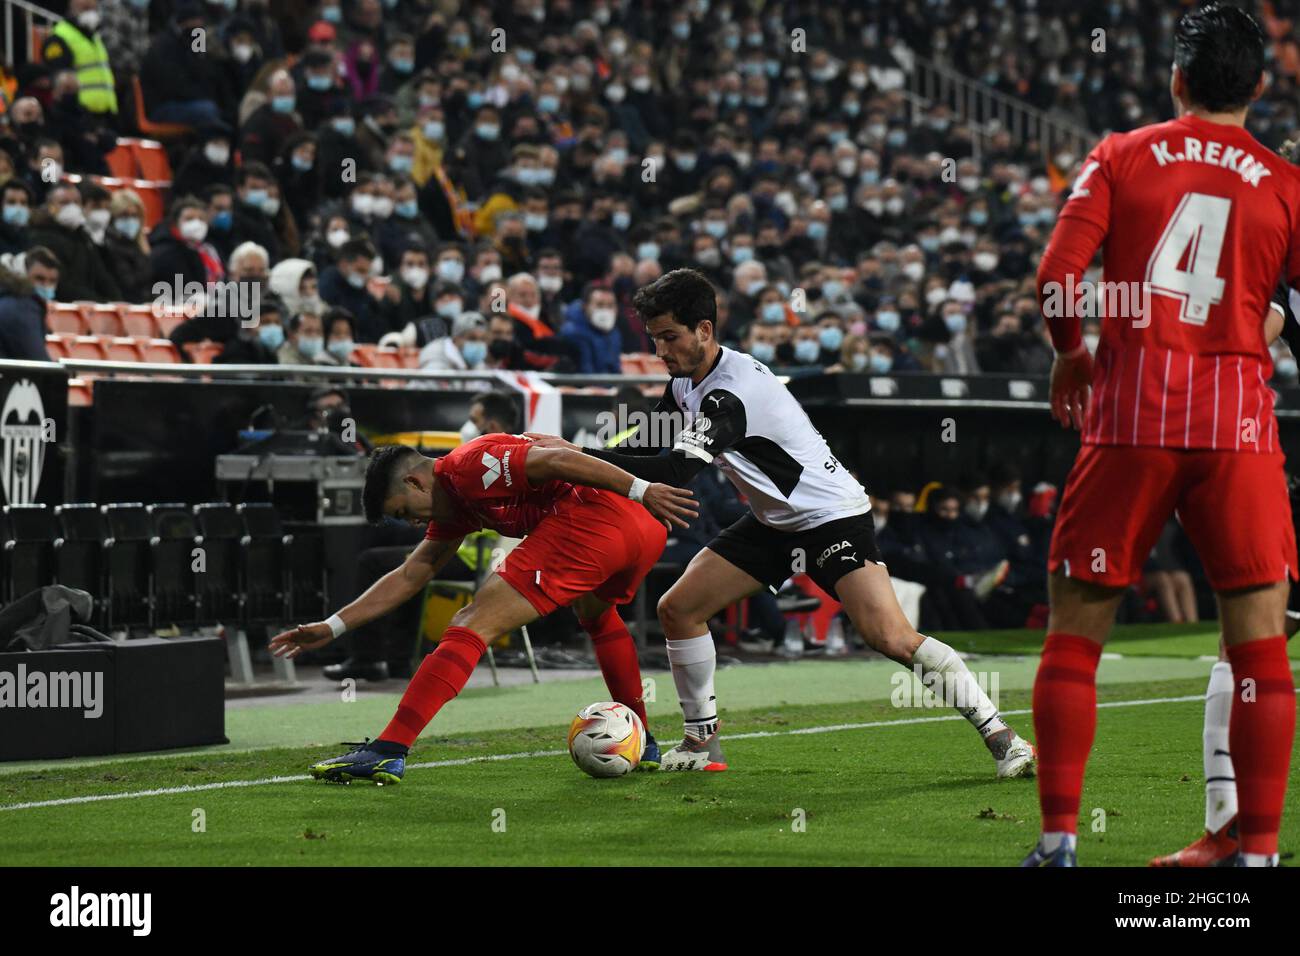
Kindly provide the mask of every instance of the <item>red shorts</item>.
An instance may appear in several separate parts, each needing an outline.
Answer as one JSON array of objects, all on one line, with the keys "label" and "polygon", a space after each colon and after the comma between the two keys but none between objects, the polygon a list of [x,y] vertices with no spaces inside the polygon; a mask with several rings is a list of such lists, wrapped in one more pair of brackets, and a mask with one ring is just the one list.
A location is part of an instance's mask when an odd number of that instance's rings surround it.
[{"label": "red shorts", "polygon": [[1122,588],[1140,580],[1143,567],[1169,516],[1175,512],[1204,566],[1211,587],[1220,592],[1296,579],[1296,542],[1281,454],[1260,454],[1205,450],[1177,450],[1151,447],[1083,445],[1066,483],[1052,538],[1048,571],[1063,569],[1067,577]]},{"label": "red shorts", "polygon": [[582,488],[582,500],[562,505],[560,509],[542,519],[522,543],[507,555],[498,574],[529,601],[541,616],[548,614],[589,593],[610,604],[621,605],[632,601],[643,578],[660,558],[666,541],[667,530],[642,505],[608,491]]}]

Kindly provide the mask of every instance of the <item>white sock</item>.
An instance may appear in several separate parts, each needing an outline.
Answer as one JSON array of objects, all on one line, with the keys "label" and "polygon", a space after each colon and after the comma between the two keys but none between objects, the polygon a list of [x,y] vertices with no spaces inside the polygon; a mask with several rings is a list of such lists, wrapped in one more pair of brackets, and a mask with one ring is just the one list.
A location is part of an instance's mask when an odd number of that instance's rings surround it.
[{"label": "white sock", "polygon": [[1206,800],[1205,823],[1207,831],[1216,832],[1224,827],[1237,813],[1237,796],[1234,771],[1229,748],[1229,726],[1234,688],[1231,664],[1221,661],[1212,667],[1206,694],[1203,736],[1203,755],[1206,784]]},{"label": "white sock", "polygon": [[[942,699],[954,702],[957,711],[974,726],[986,742],[994,733],[1007,729],[996,708],[981,688],[960,657],[950,646],[931,637],[926,637],[913,654],[914,665],[920,665],[922,682],[937,693],[946,695]],[[942,677],[932,684],[924,679],[932,672]]]},{"label": "white sock", "polygon": [[713,678],[716,664],[716,651],[711,633],[688,639],[666,641],[667,653],[684,718],[685,732],[703,740],[717,732],[717,709]]},{"label": "white sock", "polygon": [[1070,850],[1075,850],[1077,845],[1077,835],[1062,831],[1042,832],[1039,843],[1039,848],[1042,853],[1049,854],[1057,850],[1064,842]]},{"label": "white sock", "polygon": [[1279,861],[1279,854],[1266,854],[1244,853],[1241,856],[1241,865],[1248,867],[1267,867],[1271,866],[1276,867]]}]

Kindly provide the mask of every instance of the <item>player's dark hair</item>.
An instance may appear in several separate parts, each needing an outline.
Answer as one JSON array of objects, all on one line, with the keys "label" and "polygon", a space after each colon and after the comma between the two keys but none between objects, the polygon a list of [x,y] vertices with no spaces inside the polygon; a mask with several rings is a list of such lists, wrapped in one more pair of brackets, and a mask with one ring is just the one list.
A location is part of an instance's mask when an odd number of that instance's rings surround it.
[{"label": "player's dark hair", "polygon": [[482,404],[484,416],[499,421],[507,433],[514,433],[519,426],[520,416],[519,408],[515,399],[511,394],[498,391],[487,391],[476,394],[471,400],[471,407],[475,404]]},{"label": "player's dark hair", "polygon": [[1225,112],[1242,109],[1249,104],[1264,67],[1265,38],[1259,23],[1248,13],[1236,7],[1214,2],[1186,12],[1177,23],[1174,39],[1174,61],[1186,79],[1188,98],[1197,105],[1214,112]]},{"label": "player's dark hair", "polygon": [[422,457],[418,451],[405,445],[380,445],[372,451],[367,465],[362,496],[365,519],[372,524],[378,524],[384,517],[383,505],[388,498],[400,490],[402,479],[409,471],[415,460]]},{"label": "player's dark hair", "polygon": [[670,314],[675,321],[694,331],[701,321],[707,320],[717,325],[715,289],[707,278],[693,269],[680,268],[669,272],[638,290],[633,299],[633,305],[644,322],[659,316]]}]

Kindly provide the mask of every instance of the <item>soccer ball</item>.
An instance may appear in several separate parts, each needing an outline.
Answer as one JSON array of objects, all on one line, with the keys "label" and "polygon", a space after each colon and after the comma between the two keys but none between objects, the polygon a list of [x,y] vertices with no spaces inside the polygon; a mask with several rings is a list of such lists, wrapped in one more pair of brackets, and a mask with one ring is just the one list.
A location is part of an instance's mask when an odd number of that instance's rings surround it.
[{"label": "soccer ball", "polygon": [[645,730],[638,715],[623,704],[605,701],[591,704],[579,711],[572,722],[568,734],[569,751],[576,765],[590,776],[600,778],[621,776],[636,768],[645,750]]}]

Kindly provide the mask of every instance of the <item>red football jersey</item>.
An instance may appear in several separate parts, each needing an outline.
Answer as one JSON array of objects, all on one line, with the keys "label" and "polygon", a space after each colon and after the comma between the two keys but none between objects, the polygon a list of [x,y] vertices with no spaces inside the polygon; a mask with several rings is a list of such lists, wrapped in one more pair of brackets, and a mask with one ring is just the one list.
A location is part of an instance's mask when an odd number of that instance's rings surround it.
[{"label": "red football jersey", "polygon": [[1103,281],[1143,295],[1144,311],[1115,297],[1102,321],[1090,402],[1082,438],[1085,443],[1269,452],[1278,450],[1272,393],[1265,383],[1273,371],[1262,327],[1280,274],[1293,286],[1300,286],[1300,172],[1240,128],[1189,116],[1106,137],[1087,157],[1060,216],[1057,231],[1078,229],[1077,218],[1103,230]]},{"label": "red football jersey", "polygon": [[457,505],[458,518],[446,522],[429,521],[425,538],[431,540],[454,540],[476,530],[490,529],[508,537],[524,537],[545,517],[566,504],[581,502],[583,492],[595,493],[597,489],[581,489],[567,482],[552,480],[535,487],[529,485],[525,472],[526,457],[533,441],[522,436],[494,433],[481,436],[455,449],[434,463],[436,479]]}]

